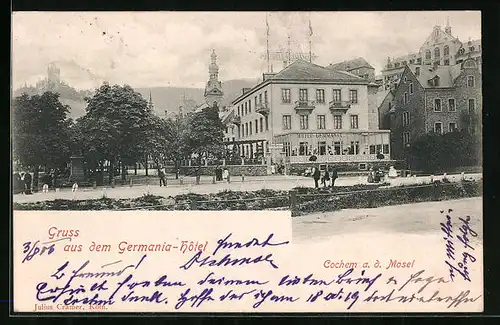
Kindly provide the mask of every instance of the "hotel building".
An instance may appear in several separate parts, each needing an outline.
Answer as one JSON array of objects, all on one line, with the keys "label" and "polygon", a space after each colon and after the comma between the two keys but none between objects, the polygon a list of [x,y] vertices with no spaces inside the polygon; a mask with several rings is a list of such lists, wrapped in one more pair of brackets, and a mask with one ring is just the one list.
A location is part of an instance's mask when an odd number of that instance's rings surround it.
[{"label": "hotel building", "polygon": [[291,170],[310,164],[311,155],[317,157],[316,163],[343,165],[347,169],[364,169],[369,165],[382,161],[387,163],[390,159],[390,130],[378,130],[377,102],[373,98],[379,86],[366,79],[344,71],[339,71],[323,67],[302,60],[298,60],[277,73],[264,73],[262,82],[250,89],[243,89],[242,94],[232,101],[228,121],[234,125],[235,141],[227,141],[228,145],[235,146],[240,155],[250,159],[261,158],[269,166],[273,164],[283,164]]}]

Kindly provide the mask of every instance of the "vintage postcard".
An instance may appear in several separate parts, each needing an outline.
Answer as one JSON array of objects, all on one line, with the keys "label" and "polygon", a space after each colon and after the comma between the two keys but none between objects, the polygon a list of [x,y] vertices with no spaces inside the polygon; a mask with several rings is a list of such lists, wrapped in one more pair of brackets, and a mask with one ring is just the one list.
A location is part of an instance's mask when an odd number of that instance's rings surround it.
[{"label": "vintage postcard", "polygon": [[297,312],[336,313],[425,312],[443,313],[483,312],[482,109],[481,12],[475,11],[317,12],[12,12],[12,100],[11,110],[13,211],[12,215],[11,306],[12,313],[230,313]]}]

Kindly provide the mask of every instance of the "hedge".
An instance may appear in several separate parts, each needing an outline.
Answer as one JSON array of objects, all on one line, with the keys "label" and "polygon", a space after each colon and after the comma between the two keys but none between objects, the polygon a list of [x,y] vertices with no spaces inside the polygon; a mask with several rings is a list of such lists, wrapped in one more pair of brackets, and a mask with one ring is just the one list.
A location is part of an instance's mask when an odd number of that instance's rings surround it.
[{"label": "hedge", "polygon": [[[224,191],[208,194],[197,194],[193,193],[167,197],[147,195],[131,199],[119,199],[105,198],[86,200],[64,200],[60,199],[30,203],[14,203],[13,210],[136,210],[140,209],[151,210],[281,210],[290,208],[290,197],[288,191],[263,189],[256,191]],[[444,200],[478,196],[482,195],[482,182],[464,181],[460,183],[440,183],[435,186],[412,186],[412,185],[384,188],[382,184],[347,186],[341,186],[330,188],[314,188],[298,187],[294,189],[297,194],[296,209],[297,215],[301,215],[314,212],[332,211],[341,209],[366,208],[436,200],[437,198]]]}]

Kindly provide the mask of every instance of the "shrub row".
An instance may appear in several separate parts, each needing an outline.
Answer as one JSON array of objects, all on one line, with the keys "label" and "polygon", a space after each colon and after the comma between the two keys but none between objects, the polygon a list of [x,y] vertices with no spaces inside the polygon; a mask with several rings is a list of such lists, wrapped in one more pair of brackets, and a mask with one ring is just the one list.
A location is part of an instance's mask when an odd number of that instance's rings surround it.
[{"label": "shrub row", "polygon": [[[279,210],[288,209],[290,205],[289,191],[263,189],[256,191],[225,191],[209,194],[184,194],[166,198],[161,196],[147,195],[131,199],[117,199],[105,198],[85,200],[64,200],[60,199],[27,203],[14,203],[14,210],[125,210],[129,209],[164,210]],[[434,200],[439,198],[443,200],[479,196],[482,192],[482,182],[464,181],[466,182],[443,184],[438,187],[428,186],[424,187],[404,186],[393,188],[381,188],[381,184],[348,186],[342,186],[331,188],[314,188],[296,187],[297,201],[296,207],[298,215],[315,212],[328,211],[351,208],[362,208],[401,204]]]}]

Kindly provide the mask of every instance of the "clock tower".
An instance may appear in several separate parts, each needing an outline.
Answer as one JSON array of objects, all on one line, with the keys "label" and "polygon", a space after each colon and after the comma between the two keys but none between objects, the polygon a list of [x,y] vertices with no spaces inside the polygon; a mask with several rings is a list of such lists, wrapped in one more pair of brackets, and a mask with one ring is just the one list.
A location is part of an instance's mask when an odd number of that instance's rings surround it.
[{"label": "clock tower", "polygon": [[213,49],[211,56],[211,62],[209,66],[209,80],[205,88],[205,93],[204,93],[206,104],[212,107],[216,102],[218,107],[221,107],[221,101],[224,95],[222,88],[221,82],[218,80],[219,68],[216,62],[217,56]]}]

